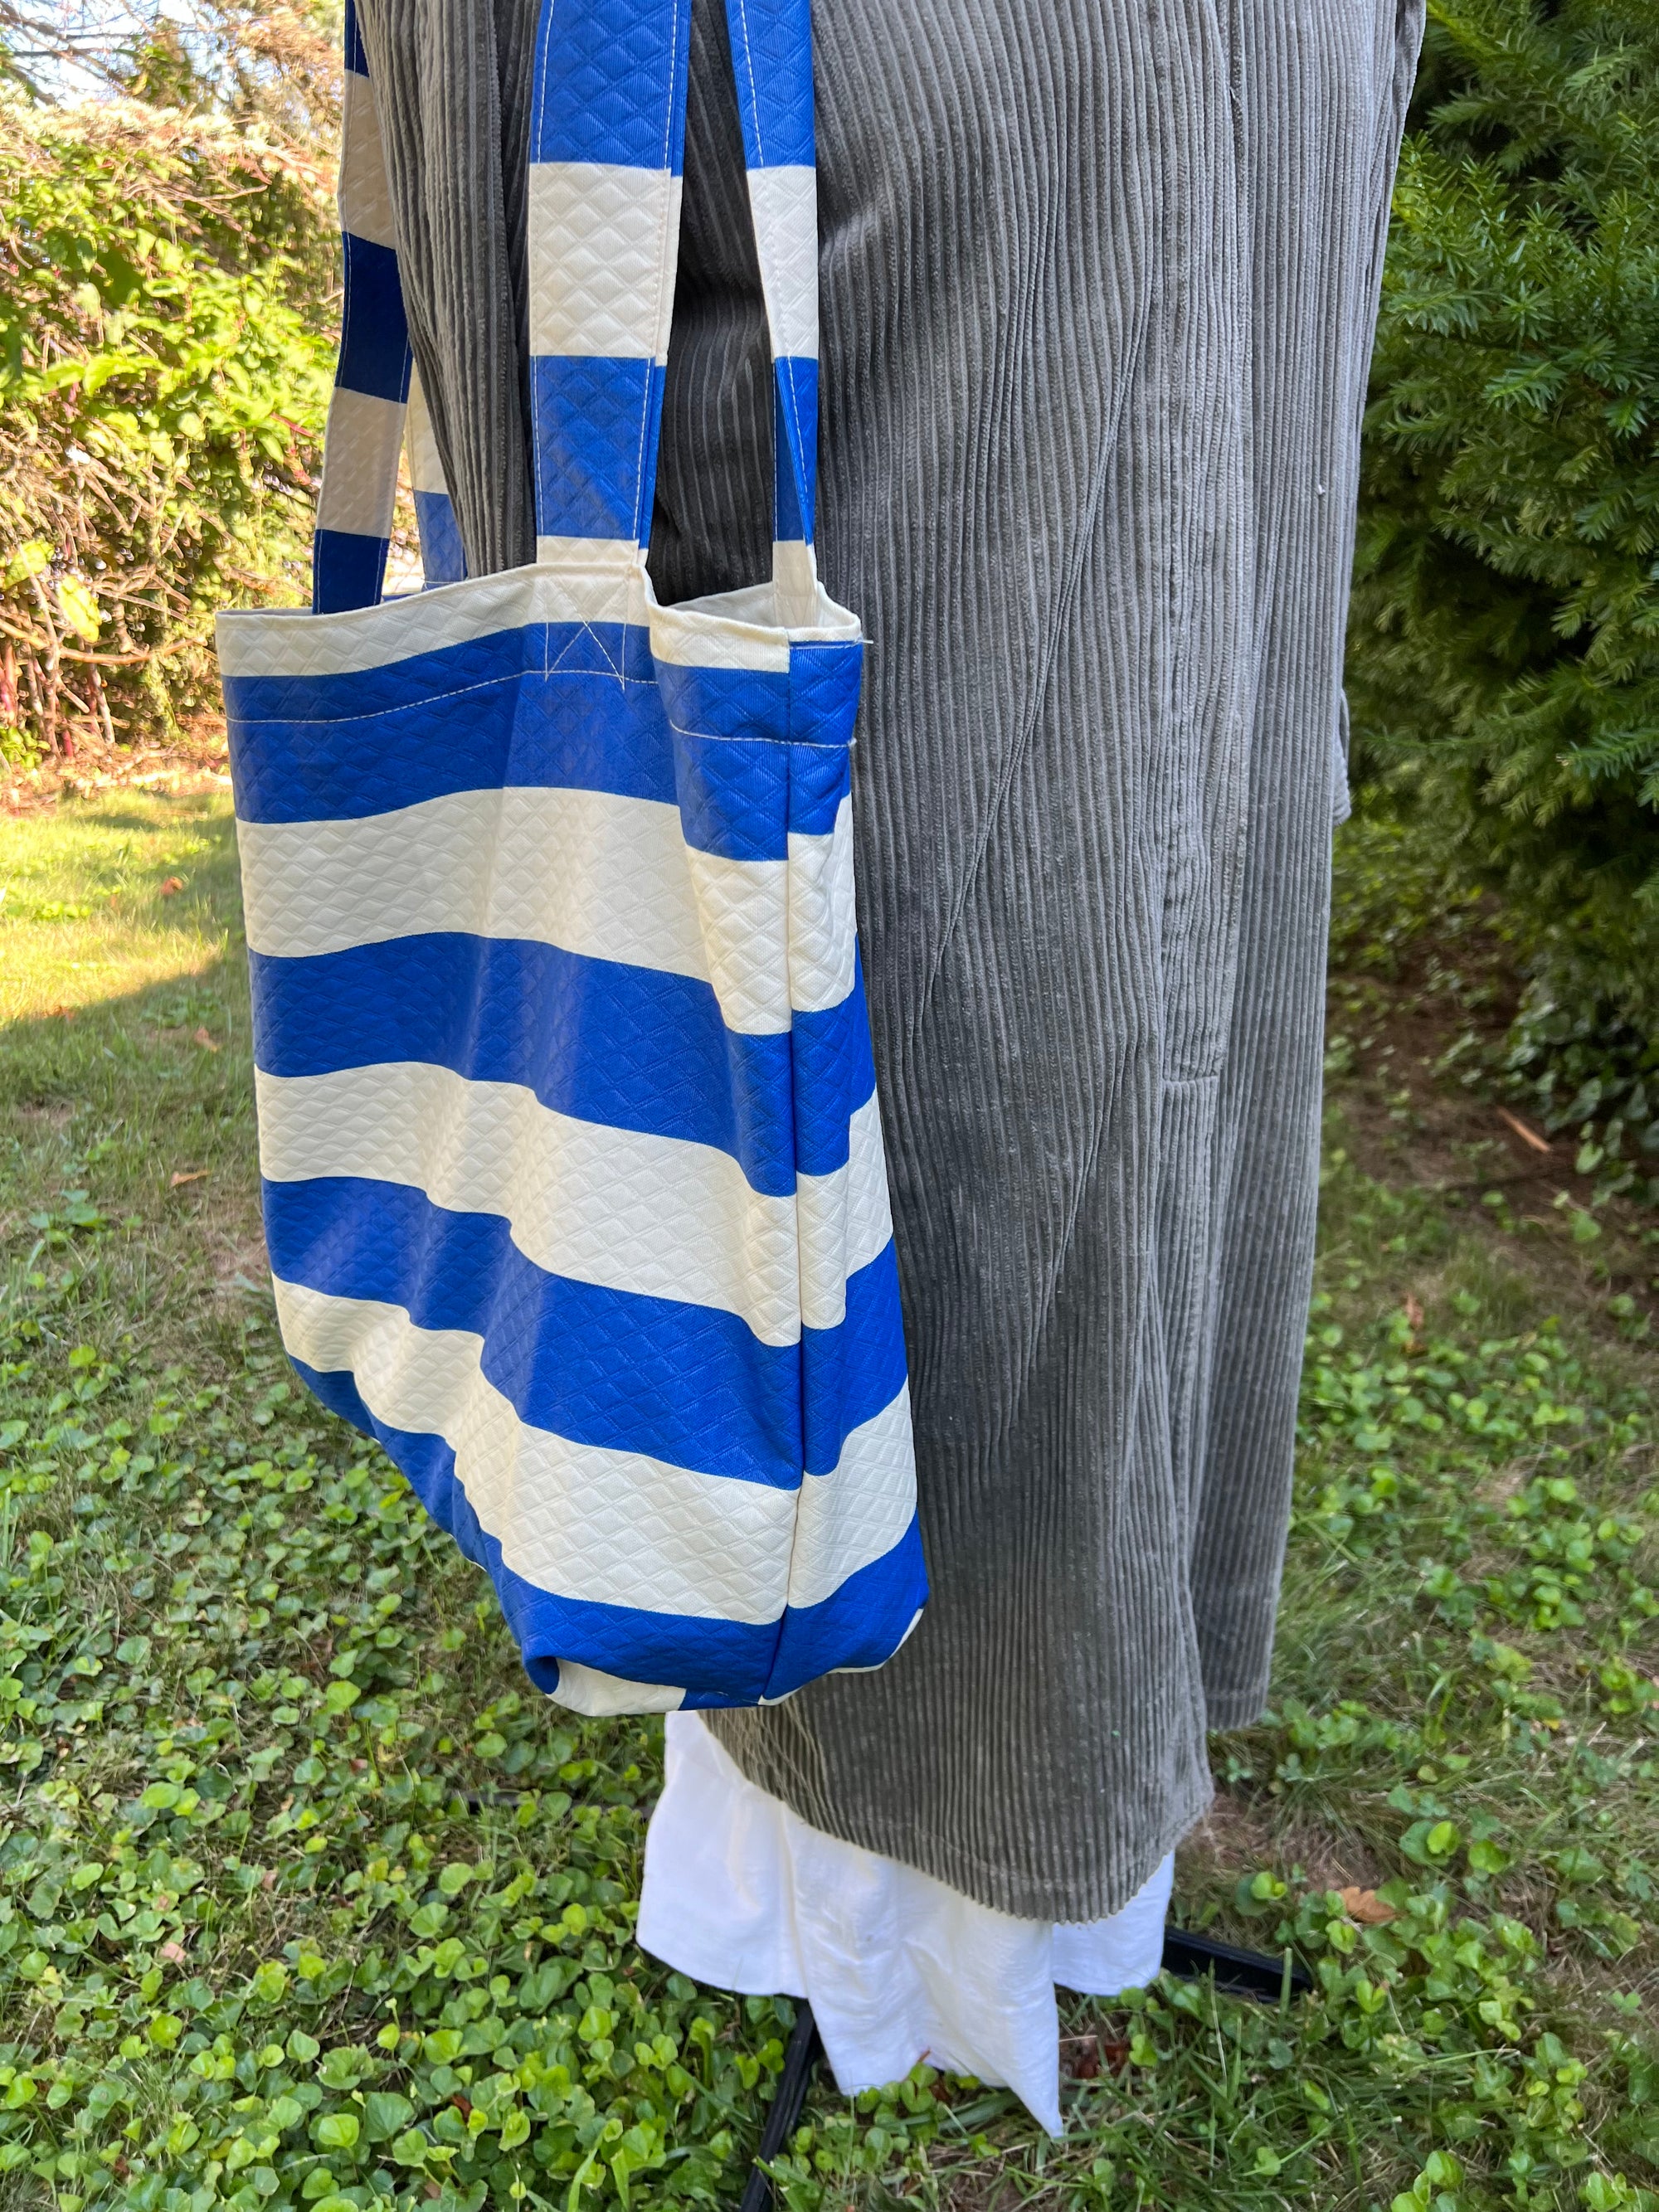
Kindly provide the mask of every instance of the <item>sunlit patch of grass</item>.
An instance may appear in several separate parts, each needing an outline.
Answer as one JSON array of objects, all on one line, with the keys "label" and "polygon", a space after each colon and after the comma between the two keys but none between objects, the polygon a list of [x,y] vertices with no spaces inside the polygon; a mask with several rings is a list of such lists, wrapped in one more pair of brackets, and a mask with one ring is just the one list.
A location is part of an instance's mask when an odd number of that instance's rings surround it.
[{"label": "sunlit patch of grass", "polygon": [[0,1022],[76,1012],[160,981],[198,974],[223,957],[238,927],[234,830],[228,799],[218,794],[167,797],[136,793],[107,796],[37,814],[0,817]]},{"label": "sunlit patch of grass", "polygon": [[45,1238],[49,1251],[91,1187],[110,1231],[96,1240],[98,1279],[147,1339],[211,1334],[226,1289],[261,1279],[252,1136],[251,1054],[234,823],[222,795],[112,794],[0,823],[0,1250],[15,1255]]}]

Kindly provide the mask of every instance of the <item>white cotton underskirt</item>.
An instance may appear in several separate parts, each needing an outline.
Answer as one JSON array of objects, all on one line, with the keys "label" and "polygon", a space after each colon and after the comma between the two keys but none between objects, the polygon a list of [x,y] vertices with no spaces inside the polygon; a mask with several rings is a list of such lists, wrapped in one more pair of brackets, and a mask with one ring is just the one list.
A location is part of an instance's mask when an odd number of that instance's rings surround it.
[{"label": "white cotton underskirt", "polygon": [[739,1993],[809,1999],[836,2083],[845,2095],[899,2080],[920,2062],[1012,2088],[1050,2134],[1060,2133],[1057,1985],[1101,1996],[1146,1984],[1158,1973],[1173,1869],[1172,1854],[1117,1914],[1088,1923],[1062,1924],[1013,1917],[975,1903],[939,1880],[817,1831],[748,1780],[693,1711],[666,1716],[666,1784],[648,1828],[637,1940],[646,1951],[696,1982]]}]

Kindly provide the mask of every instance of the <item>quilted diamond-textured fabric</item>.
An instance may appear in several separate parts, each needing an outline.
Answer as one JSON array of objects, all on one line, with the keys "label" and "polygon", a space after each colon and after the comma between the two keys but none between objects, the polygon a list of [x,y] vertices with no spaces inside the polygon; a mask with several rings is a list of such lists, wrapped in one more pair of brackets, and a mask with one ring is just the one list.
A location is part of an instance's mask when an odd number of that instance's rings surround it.
[{"label": "quilted diamond-textured fabric", "polygon": [[377,600],[382,587],[392,526],[398,460],[407,433],[425,579],[430,586],[456,580],[465,572],[459,537],[414,368],[398,264],[397,232],[374,88],[353,0],[346,0],[343,132],[338,185],[345,281],[341,344],[327,426],[325,465],[313,544],[313,608],[326,613]]},{"label": "quilted diamond-textured fabric", "polygon": [[[863,653],[858,623],[818,588],[811,550],[816,323],[805,274],[816,265],[807,21],[793,0],[732,0],[765,62],[747,104],[757,246],[775,304],[780,489],[773,583],[665,610],[644,566],[679,219],[690,0],[547,6],[538,42],[528,198],[537,562],[378,605],[410,366],[386,186],[355,23],[348,21],[348,227],[346,329],[318,542],[318,613],[228,615],[220,627],[252,968],[264,1214],[284,1342],[320,1399],[384,1443],[439,1522],[490,1572],[537,1684],[582,1711],[741,1705],[780,1698],[829,1671],[879,1666],[903,1640],[924,1598],[896,1261],[855,921],[849,759]],[[410,422],[416,501],[448,501],[419,404]],[[460,570],[453,515],[422,509],[427,572]]]}]

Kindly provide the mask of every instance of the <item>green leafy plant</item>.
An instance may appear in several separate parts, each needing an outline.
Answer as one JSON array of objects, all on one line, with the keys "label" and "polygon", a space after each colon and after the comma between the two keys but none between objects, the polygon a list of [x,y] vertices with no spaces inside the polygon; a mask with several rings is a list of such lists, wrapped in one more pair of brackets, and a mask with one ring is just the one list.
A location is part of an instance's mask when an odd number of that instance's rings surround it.
[{"label": "green leafy plant", "polygon": [[1502,893],[1517,932],[1571,981],[1562,995],[1581,1005],[1587,982],[1650,1030],[1659,963],[1659,4],[1649,0],[1431,0],[1423,88],[1400,167],[1370,410],[1349,672],[1360,764],[1470,878]]},{"label": "green leafy plant", "polygon": [[0,90],[0,741],[15,757],[71,744],[74,727],[152,732],[211,696],[211,614],[229,599],[295,597],[302,586],[312,477],[332,363],[333,224],[325,174],[259,126],[115,100],[61,109]]}]

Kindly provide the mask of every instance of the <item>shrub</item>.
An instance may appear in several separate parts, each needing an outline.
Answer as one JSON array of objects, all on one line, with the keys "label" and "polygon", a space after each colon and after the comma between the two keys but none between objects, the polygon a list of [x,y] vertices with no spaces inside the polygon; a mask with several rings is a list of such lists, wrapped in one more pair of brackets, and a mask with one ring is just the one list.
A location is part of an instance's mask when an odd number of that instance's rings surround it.
[{"label": "shrub", "polygon": [[1659,1005],[1659,0],[1431,0],[1424,76],[1401,166],[1369,415],[1350,668],[1362,794],[1449,838],[1462,871],[1503,895],[1522,942],[1577,1000],[1589,992],[1649,1025]]},{"label": "shrub", "polygon": [[327,177],[258,125],[112,100],[60,107],[0,91],[0,746],[16,757],[64,745],[76,721],[101,724],[106,736],[167,721],[213,695],[212,611],[230,599],[298,597],[302,590],[312,480],[331,368],[334,245]]}]

